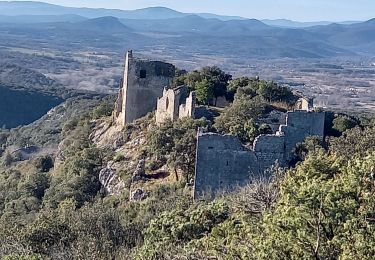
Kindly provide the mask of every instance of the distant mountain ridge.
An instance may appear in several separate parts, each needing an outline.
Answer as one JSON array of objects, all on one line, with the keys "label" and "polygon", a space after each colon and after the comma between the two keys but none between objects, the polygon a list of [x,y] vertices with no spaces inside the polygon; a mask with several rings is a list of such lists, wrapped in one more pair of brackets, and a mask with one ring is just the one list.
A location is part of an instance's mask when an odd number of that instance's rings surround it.
[{"label": "distant mountain ridge", "polygon": [[185,17],[153,20],[149,19],[140,20],[130,19],[121,19],[121,22],[135,31],[148,32],[146,31],[157,32],[171,32],[175,33],[188,32],[198,33],[208,35],[221,35],[223,34],[227,36],[234,35],[242,35],[261,30],[271,29],[272,28],[255,19],[237,20],[229,20],[225,21],[214,18],[203,18],[197,15],[190,15]]},{"label": "distant mountain ridge", "polygon": [[83,21],[88,19],[84,17],[77,15],[63,14],[65,15],[20,15],[14,16],[4,15],[0,15],[0,23],[6,24],[7,23],[17,23],[21,24],[26,23],[46,23],[67,22],[78,22]]},{"label": "distant mountain ridge", "polygon": [[288,23],[288,26],[269,25],[256,19],[246,19],[239,17],[224,17],[211,14],[189,14],[162,7],[153,7],[130,11],[107,9],[80,8],[64,7],[37,2],[0,2],[0,31],[7,36],[4,40],[5,47],[10,42],[26,40],[21,47],[27,47],[31,44],[42,45],[44,41],[48,41],[49,45],[61,49],[79,50],[84,48],[123,52],[125,48],[143,49],[147,50],[151,48],[172,49],[186,54],[193,55],[200,53],[204,55],[229,55],[250,58],[315,58],[371,55],[375,55],[375,19],[365,22],[350,24],[335,24],[310,26],[316,23],[297,23],[287,20],[276,20],[277,23]]},{"label": "distant mountain ridge", "polygon": [[329,43],[352,51],[362,55],[375,55],[375,18],[365,22],[353,24],[346,25],[340,24],[332,24],[325,26],[319,26],[308,28],[306,29],[310,32],[312,32],[318,37],[323,40]]},{"label": "distant mountain ridge", "polygon": [[[327,21],[307,22],[299,22],[286,19],[273,19],[275,20],[267,19],[263,19],[262,22],[268,25],[277,27],[288,28],[304,28],[316,26],[333,24],[334,22]],[[341,22],[338,22],[338,24],[349,24],[362,23],[359,21],[345,21]]]},{"label": "distant mountain ridge", "polygon": [[0,1],[0,15],[16,16],[25,15],[67,15],[65,14],[82,16],[88,18],[96,18],[106,16],[111,16],[119,18],[134,19],[166,19],[183,17],[191,14],[182,13],[165,7],[152,7],[135,10],[121,10],[115,9],[93,8],[81,8],[60,6],[41,2],[27,1],[10,1],[6,2]]},{"label": "distant mountain ridge", "polygon": [[[100,53],[109,53],[118,55],[128,49],[135,49],[145,53],[159,52],[161,56],[176,57],[180,59],[204,56],[215,58],[229,57],[238,58],[242,60],[293,58],[301,59],[310,58],[374,57],[375,53],[375,18],[365,22],[342,24],[325,22],[311,23],[298,23],[288,20],[262,21],[237,17],[208,14],[186,14],[162,7],[154,7],[131,11],[64,7],[37,2],[0,2],[0,46],[10,53],[18,50],[35,52],[46,50],[84,54],[97,53],[100,60]],[[11,127],[31,122],[53,107],[69,97],[80,93],[62,88],[62,85],[40,73],[23,67],[23,62],[17,66],[0,61],[0,112],[0,126]],[[27,115],[30,110],[31,117],[15,118],[19,104],[25,104],[22,114]],[[78,56],[86,61],[95,62],[86,56]]]},{"label": "distant mountain ridge", "polygon": [[78,22],[73,24],[72,27],[76,29],[78,28],[83,30],[96,31],[104,31],[107,33],[126,33],[132,31],[122,23],[120,21],[118,18],[110,16],[106,16],[108,17],[100,17]]},{"label": "distant mountain ridge", "polygon": [[[0,15],[13,16],[22,16],[26,15],[31,16],[52,16],[57,15],[61,16],[66,15],[72,15],[90,18],[95,18],[107,16],[111,16],[123,19],[129,19],[152,20],[165,19],[180,18],[192,15],[196,15],[208,19],[215,18],[223,21],[236,20],[247,20],[248,18],[237,16],[229,16],[206,13],[185,13],[164,7],[150,7],[141,9],[133,10],[106,9],[104,8],[84,8],[68,7],[34,1],[0,1]],[[277,19],[273,20],[265,19],[260,21],[270,26],[294,28],[302,28],[319,25],[327,25],[333,23],[328,21],[314,22],[299,22],[283,19]],[[339,22],[341,24],[358,23],[354,21],[352,22]]]}]

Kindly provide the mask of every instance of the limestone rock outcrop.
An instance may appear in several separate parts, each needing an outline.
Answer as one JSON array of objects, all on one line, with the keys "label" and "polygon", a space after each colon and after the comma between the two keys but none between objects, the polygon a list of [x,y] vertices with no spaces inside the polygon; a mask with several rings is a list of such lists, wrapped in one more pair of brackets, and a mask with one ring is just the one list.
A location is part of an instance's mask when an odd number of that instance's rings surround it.
[{"label": "limestone rock outcrop", "polygon": [[145,160],[143,159],[139,161],[137,166],[133,174],[132,178],[132,182],[136,182],[141,180],[145,178],[146,177],[145,172]]},{"label": "limestone rock outcrop", "polygon": [[130,193],[130,201],[140,201],[146,198],[147,197],[147,193],[143,188],[139,188],[135,190]]},{"label": "limestone rock outcrop", "polygon": [[101,170],[99,174],[99,180],[102,186],[102,191],[107,195],[117,195],[121,193],[126,187],[125,183],[124,182],[118,175],[117,177],[116,171],[113,167],[114,162],[111,161],[107,163],[106,167]]}]

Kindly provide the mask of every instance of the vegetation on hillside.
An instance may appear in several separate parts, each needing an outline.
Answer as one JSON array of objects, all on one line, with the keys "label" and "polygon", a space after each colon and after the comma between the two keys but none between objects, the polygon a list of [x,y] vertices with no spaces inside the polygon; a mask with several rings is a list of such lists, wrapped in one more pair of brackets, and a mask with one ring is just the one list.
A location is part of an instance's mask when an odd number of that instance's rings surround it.
[{"label": "vegetation on hillside", "polygon": [[[221,196],[212,201],[201,201],[193,202],[183,186],[178,183],[159,186],[142,202],[128,202],[127,197],[122,195],[105,197],[97,183],[98,169],[104,159],[112,154],[96,148],[86,140],[91,119],[83,118],[69,133],[69,138],[76,140],[66,148],[69,155],[66,161],[55,170],[44,167],[48,161],[41,160],[29,161],[26,166],[9,168],[1,173],[0,217],[0,255],[11,259],[21,257],[47,258],[106,259],[185,259],[278,259],[282,258],[333,259],[371,259],[374,253],[371,245],[375,243],[373,216],[375,212],[373,169],[375,158],[373,147],[366,146],[368,141],[374,142],[374,135],[356,135],[359,127],[348,130],[339,138],[331,137],[327,150],[317,146],[308,149],[305,161],[298,164],[296,168],[286,172],[276,171],[272,179],[260,179],[232,193]],[[178,132],[187,137],[188,132],[162,126],[150,140],[149,152],[157,150],[155,139],[172,137],[161,129]],[[350,159],[346,158],[347,145],[355,134],[359,144],[363,144],[352,151]],[[177,148],[178,133],[173,133],[177,139],[170,138],[170,152]],[[362,131],[371,132],[374,128],[366,126]],[[169,153],[165,150],[157,156],[161,158]],[[179,122],[182,128],[189,122]]]},{"label": "vegetation on hillside", "polygon": [[[214,68],[207,68],[205,78],[200,78],[202,71],[182,75],[183,82],[194,74],[198,78],[187,83],[194,90],[202,83],[216,85],[217,93],[234,99],[228,107],[218,110],[220,114],[215,120],[199,119],[185,119],[156,126],[152,114],[126,126],[121,133],[124,142],[132,142],[134,137],[139,136],[139,159],[146,159],[146,172],[168,169],[175,177],[174,181],[149,184],[147,180],[142,180],[141,185],[149,185],[146,198],[139,201],[130,201],[132,172],[124,171],[117,173],[126,185],[120,193],[108,196],[99,180],[100,170],[107,166],[107,162],[133,163],[119,150],[100,146],[93,141],[92,134],[100,124],[111,124],[111,101],[104,101],[94,109],[79,102],[87,113],[67,112],[57,125],[48,125],[49,120],[43,119],[32,126],[0,131],[0,146],[2,152],[0,172],[0,257],[6,259],[284,259],[371,259],[374,254],[375,234],[374,166],[375,162],[375,119],[371,116],[327,112],[326,129],[328,135],[324,141],[311,137],[296,147],[296,167],[289,170],[274,168],[272,178],[259,176],[246,186],[213,199],[191,200],[191,185],[194,175],[196,132],[199,126],[214,131],[236,135],[244,142],[251,142],[256,135],[269,132],[271,128],[256,121],[275,109],[284,110],[279,104],[291,105],[296,98],[288,88],[281,87],[274,83],[250,78],[241,78],[230,81],[228,75]],[[44,155],[17,162],[8,148],[13,145],[28,146],[31,140],[36,147],[60,143],[57,155]],[[54,129],[56,134],[46,135],[47,129]]]}]

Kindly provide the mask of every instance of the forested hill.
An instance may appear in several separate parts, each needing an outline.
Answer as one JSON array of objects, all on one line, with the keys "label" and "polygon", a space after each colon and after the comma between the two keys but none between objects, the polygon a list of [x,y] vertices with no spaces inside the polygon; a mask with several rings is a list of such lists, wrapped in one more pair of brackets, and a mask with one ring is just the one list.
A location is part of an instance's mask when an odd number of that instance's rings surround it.
[{"label": "forested hill", "polygon": [[0,107],[0,125],[5,128],[9,128],[16,127],[20,125],[28,124],[38,119],[46,113],[53,107],[61,103],[63,99],[59,97],[45,94],[34,90],[27,90],[13,89],[3,85],[0,85],[0,100],[1,98]]},{"label": "forested hill", "polygon": [[51,109],[70,97],[82,94],[75,90],[68,90],[56,81],[45,76],[45,75],[32,70],[15,65],[6,63],[0,63],[0,127],[7,128],[11,128],[29,124],[40,118],[44,115]]},{"label": "forested hill", "polygon": [[[113,132],[114,142],[94,142],[92,137],[96,135],[107,140],[109,132],[104,133],[100,127],[109,128],[112,105],[104,104],[94,109],[90,101],[80,105],[80,111],[88,111],[86,115],[80,115],[68,107],[78,105],[71,103],[65,107],[70,110],[58,130],[60,143],[57,155],[41,155],[19,163],[17,156],[6,147],[0,162],[0,258],[7,259],[251,259],[373,259],[375,238],[374,211],[375,207],[373,171],[375,160],[375,118],[362,115],[358,117],[327,112],[327,136],[325,141],[309,138],[296,148],[296,156],[300,157],[297,166],[286,173],[281,169],[275,169],[271,178],[259,178],[240,189],[212,200],[192,201],[189,182],[189,164],[194,164],[196,138],[196,129],[202,126],[209,127],[214,123],[203,119],[187,119],[156,126],[153,113]],[[259,111],[261,116],[268,111],[261,108],[270,103],[264,99],[266,93],[281,94],[285,98],[288,90],[266,82],[242,78],[231,84],[230,89],[235,92],[234,101],[229,107],[223,109],[212,129],[233,134],[247,139],[257,131],[264,131],[248,116],[253,114],[244,112]],[[133,181],[133,170],[140,158],[148,158],[142,180]],[[0,143],[6,146],[20,139],[14,132],[0,131]],[[129,201],[132,191],[139,186],[149,190],[144,197]],[[39,140],[38,134],[45,134],[30,128],[23,131],[25,143],[30,143],[29,133]],[[116,178],[121,184],[114,194],[108,195],[106,190]],[[223,129],[220,122],[230,122],[230,129]],[[50,117],[39,123],[56,122]],[[102,183],[105,174],[111,181]],[[164,171],[157,171],[162,164]],[[38,123],[34,129],[39,129]]]},{"label": "forested hill", "polygon": [[17,127],[17,126],[31,123],[44,115],[49,110],[63,101],[63,97],[58,97],[62,90],[58,83],[53,80],[48,78],[42,74],[35,71],[11,64],[5,63],[0,63],[0,126],[7,128]]}]

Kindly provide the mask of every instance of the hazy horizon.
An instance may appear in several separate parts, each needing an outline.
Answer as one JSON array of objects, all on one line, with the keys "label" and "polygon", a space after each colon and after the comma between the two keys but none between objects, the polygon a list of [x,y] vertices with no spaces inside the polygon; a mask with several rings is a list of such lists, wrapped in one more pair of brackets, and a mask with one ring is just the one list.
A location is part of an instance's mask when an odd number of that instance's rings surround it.
[{"label": "hazy horizon", "polygon": [[135,1],[127,0],[123,1],[113,0],[85,0],[81,1],[73,0],[47,0],[45,1],[35,1],[71,7],[78,7],[99,8],[114,9],[131,10],[150,7],[165,7],[173,9],[177,11],[188,13],[211,13],[220,15],[235,16],[239,16],[247,18],[252,18],[261,20],[266,19],[285,19],[302,22],[309,22],[328,21],[332,22],[353,21],[362,21],[371,19],[375,17],[375,2],[370,0],[359,0],[355,1],[347,0],[332,0],[328,1],[324,0],[267,0],[251,2],[244,0],[233,0],[229,3],[224,0],[219,0],[213,5],[211,0],[195,0],[191,1],[169,0],[139,0]]}]

